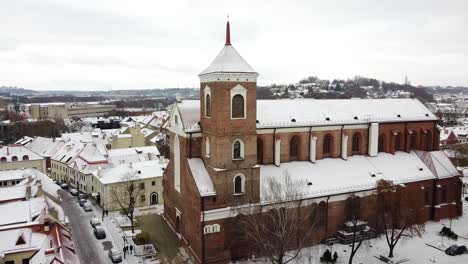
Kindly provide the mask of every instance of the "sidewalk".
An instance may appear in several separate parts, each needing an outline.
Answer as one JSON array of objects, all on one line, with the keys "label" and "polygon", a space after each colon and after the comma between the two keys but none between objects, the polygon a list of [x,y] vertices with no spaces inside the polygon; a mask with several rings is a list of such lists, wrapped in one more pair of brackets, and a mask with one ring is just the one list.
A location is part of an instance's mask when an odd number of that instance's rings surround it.
[{"label": "sidewalk", "polygon": [[[124,234],[118,225],[118,224],[114,217],[115,213],[110,211],[109,216],[105,216],[102,224],[106,231],[107,235],[112,242],[113,248],[117,248],[121,252],[123,258],[123,249],[125,245],[131,246],[130,245],[131,242],[134,248],[135,246],[130,238],[127,239],[127,243],[124,245]],[[122,263],[127,264],[144,264],[143,260],[131,254],[127,253]],[[102,209],[98,206],[94,205],[94,211],[98,217],[102,220]]]}]

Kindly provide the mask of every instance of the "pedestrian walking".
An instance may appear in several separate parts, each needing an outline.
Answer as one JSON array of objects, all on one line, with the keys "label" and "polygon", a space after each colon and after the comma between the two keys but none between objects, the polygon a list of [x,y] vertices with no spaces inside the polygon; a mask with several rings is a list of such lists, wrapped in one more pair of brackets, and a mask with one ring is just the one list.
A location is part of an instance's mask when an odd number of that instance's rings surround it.
[{"label": "pedestrian walking", "polygon": [[126,258],[126,254],[127,246],[124,246],[123,250],[124,256],[124,258]]},{"label": "pedestrian walking", "polygon": [[105,213],[103,209],[102,214],[102,220],[104,220]]},{"label": "pedestrian walking", "polygon": [[108,216],[108,212],[109,213],[107,209],[105,211],[106,216]]},{"label": "pedestrian walking", "polygon": [[133,245],[131,245],[130,244],[129,249],[130,254],[133,254]]}]

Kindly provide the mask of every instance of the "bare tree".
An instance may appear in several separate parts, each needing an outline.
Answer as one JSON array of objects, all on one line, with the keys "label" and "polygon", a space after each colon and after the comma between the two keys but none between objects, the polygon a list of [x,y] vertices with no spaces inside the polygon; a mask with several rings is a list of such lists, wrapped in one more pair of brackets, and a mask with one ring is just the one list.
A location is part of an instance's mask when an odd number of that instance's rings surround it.
[{"label": "bare tree", "polygon": [[366,223],[361,220],[361,215],[360,211],[361,207],[360,202],[360,198],[352,194],[346,201],[346,212],[348,220],[346,223],[347,227],[351,228],[352,237],[351,246],[351,250],[350,255],[348,261],[349,264],[352,264],[355,255],[363,243],[367,238],[367,231],[369,231],[364,228],[368,228]]},{"label": "bare tree", "polygon": [[264,195],[265,200],[273,202],[271,205],[255,205],[246,209],[239,209],[239,213],[243,216],[238,218],[237,223],[241,233],[247,241],[252,241],[252,245],[255,245],[257,251],[268,258],[275,264],[283,264],[291,262],[298,257],[301,250],[307,242],[315,228],[318,220],[316,203],[311,206],[305,204],[298,190],[302,189],[301,182],[294,182],[287,172],[284,179],[279,180],[271,177],[267,179],[267,183],[262,190]]},{"label": "bare tree", "polygon": [[118,205],[120,209],[126,216],[130,220],[132,233],[134,233],[134,211],[137,204],[137,201],[140,196],[142,189],[138,182],[139,178],[138,176],[138,172],[133,172],[133,171],[126,174],[121,180],[121,182],[112,187],[112,194],[114,202]]},{"label": "bare tree", "polygon": [[425,230],[424,219],[425,221],[424,204],[423,196],[413,192],[411,195],[404,185],[394,185],[392,181],[381,180],[377,182],[377,224],[378,230],[384,234],[389,248],[389,252],[388,257],[391,258],[394,256],[394,248],[403,236],[416,236],[420,237]]}]

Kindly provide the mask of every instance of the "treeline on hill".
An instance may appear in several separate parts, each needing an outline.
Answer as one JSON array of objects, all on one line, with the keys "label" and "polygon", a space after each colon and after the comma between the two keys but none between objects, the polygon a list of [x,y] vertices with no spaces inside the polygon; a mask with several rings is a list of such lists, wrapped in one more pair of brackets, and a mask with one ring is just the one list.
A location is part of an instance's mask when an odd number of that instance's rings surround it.
[{"label": "treeline on hill", "polygon": [[120,109],[127,108],[160,108],[160,107],[164,108],[171,104],[175,101],[174,99],[166,98],[159,98],[155,99],[149,98],[141,98],[135,97],[137,98],[131,98],[123,100],[109,102],[108,104],[112,104],[116,106],[116,108]]},{"label": "treeline on hill", "polygon": [[[400,84],[392,82],[385,82],[372,78],[357,76],[352,79],[342,80],[344,79],[335,79],[330,82],[329,80],[323,80],[315,76],[310,76],[301,80],[300,80],[298,84],[291,84],[284,86],[273,84],[271,86],[257,87],[257,98],[262,99],[266,99],[289,98],[293,90],[296,91],[302,87],[307,87],[307,93],[301,92],[300,95],[305,98],[326,99],[346,99],[354,97],[363,98],[367,98],[367,91],[373,91],[381,94],[381,97],[385,97],[385,93],[399,91],[405,91],[413,93],[414,97],[423,102],[430,102],[434,101],[433,96],[427,91],[425,87],[417,87],[406,84]],[[280,93],[277,91],[284,90]]]},{"label": "treeline on hill", "polygon": [[25,136],[33,137],[37,136],[48,137],[60,137],[62,132],[66,132],[66,127],[63,122],[63,120],[57,120],[53,121],[49,120],[41,120],[34,122],[27,122],[26,120],[13,122],[9,124],[0,124],[0,139],[3,143],[8,144],[13,143]]}]

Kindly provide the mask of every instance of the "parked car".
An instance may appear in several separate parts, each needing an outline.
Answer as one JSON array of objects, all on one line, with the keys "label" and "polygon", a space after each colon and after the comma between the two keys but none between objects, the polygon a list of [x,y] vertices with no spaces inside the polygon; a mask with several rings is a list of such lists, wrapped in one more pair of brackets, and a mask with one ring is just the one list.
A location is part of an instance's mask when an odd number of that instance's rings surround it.
[{"label": "parked car", "polygon": [[82,193],[79,193],[77,197],[78,201],[82,199],[86,199],[87,197],[87,195]]},{"label": "parked car", "polygon": [[60,187],[63,189],[68,189],[69,188],[68,184],[64,183],[60,184]]},{"label": "parked car", "polygon": [[101,225],[101,220],[97,217],[93,217],[90,221],[91,226],[94,227],[100,225]]},{"label": "parked car", "polygon": [[452,256],[464,254],[467,252],[467,247],[463,245],[456,245],[456,244],[451,246],[445,250],[445,253]]},{"label": "parked car", "polygon": [[97,239],[102,239],[106,238],[106,234],[104,228],[100,225],[94,227],[94,234]]},{"label": "parked car", "polygon": [[83,206],[87,201],[86,199],[81,199],[79,200],[79,204],[82,208]]},{"label": "parked car", "polygon": [[70,194],[74,196],[76,196],[80,193],[75,189],[73,188],[69,190]]},{"label": "parked car", "polygon": [[83,208],[85,212],[89,212],[92,211],[92,207],[91,203],[87,202],[83,204]]},{"label": "parked car", "polygon": [[109,257],[113,263],[118,263],[122,262],[122,255],[120,251],[114,248],[113,248],[109,250]]}]

